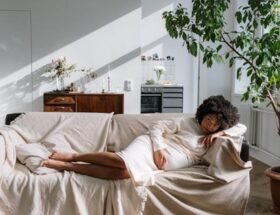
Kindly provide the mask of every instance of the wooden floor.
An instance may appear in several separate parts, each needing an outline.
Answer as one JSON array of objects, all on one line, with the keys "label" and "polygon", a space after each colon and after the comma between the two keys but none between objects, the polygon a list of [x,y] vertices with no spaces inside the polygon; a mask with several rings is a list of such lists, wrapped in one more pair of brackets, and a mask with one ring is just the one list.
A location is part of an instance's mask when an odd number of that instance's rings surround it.
[{"label": "wooden floor", "polygon": [[264,172],[268,167],[268,166],[261,162],[255,159],[251,158],[250,160],[251,160],[253,164],[253,168],[251,171],[251,189],[249,201],[247,206],[246,215],[273,215],[277,214],[272,211],[272,202],[271,198],[270,189],[269,179],[265,176]]}]

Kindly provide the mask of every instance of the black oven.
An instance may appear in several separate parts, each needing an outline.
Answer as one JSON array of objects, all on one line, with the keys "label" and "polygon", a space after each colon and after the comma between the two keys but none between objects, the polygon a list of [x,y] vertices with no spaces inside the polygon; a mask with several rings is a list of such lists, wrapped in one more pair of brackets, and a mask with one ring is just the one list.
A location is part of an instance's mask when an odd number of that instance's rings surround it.
[{"label": "black oven", "polygon": [[142,85],[141,88],[141,113],[182,113],[183,111],[183,86],[174,85],[174,86],[151,85],[150,85]]},{"label": "black oven", "polygon": [[157,113],[155,112],[161,113],[162,111],[162,88],[160,87],[154,87],[150,86],[152,87],[141,87],[141,113]]}]

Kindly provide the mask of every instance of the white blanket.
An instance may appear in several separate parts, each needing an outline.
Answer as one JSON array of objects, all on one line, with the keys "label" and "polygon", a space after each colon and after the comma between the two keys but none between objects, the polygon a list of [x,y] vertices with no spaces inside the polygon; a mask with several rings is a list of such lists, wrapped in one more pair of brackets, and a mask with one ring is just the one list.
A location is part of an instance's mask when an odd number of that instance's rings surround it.
[{"label": "white blanket", "polygon": [[247,177],[252,167],[251,161],[245,162],[240,158],[241,140],[238,138],[221,137],[216,139],[215,143],[208,151],[203,157],[209,164],[207,173],[211,176],[218,180],[219,180],[223,183],[227,183],[235,180],[240,178]]},{"label": "white blanket", "polygon": [[[145,200],[144,188],[137,188],[137,193],[130,180],[112,181],[99,179],[70,172],[56,173],[44,175],[37,175],[33,174],[24,166],[17,163],[14,170],[5,176],[1,184],[0,195],[0,214],[11,215],[61,215],[65,214],[70,215],[97,215],[101,214],[116,215],[141,214]],[[140,196],[141,192],[144,195]]]},{"label": "white blanket", "polygon": [[217,139],[215,143],[209,150],[203,158],[209,163],[209,166],[199,166],[161,173],[155,175],[156,186],[147,187],[148,194],[144,214],[158,214],[171,215],[175,214],[204,215],[231,215],[244,214],[249,196],[250,186],[249,172],[252,167],[251,161],[245,162],[240,159],[239,152],[240,147],[239,142],[229,138],[223,137]]}]

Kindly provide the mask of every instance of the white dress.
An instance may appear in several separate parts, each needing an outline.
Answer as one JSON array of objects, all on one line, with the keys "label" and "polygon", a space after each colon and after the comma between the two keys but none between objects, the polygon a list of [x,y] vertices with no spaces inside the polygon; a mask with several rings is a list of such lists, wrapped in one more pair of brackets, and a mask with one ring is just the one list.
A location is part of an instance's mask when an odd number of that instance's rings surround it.
[{"label": "white dress", "polygon": [[[155,184],[154,174],[161,171],[155,165],[153,157],[153,152],[158,150],[163,149],[167,152],[167,162],[163,170],[173,170],[191,166],[197,164],[201,161],[201,158],[207,150],[203,145],[198,143],[198,141],[203,135],[199,125],[195,118],[185,117],[180,117],[176,119],[159,121],[153,124],[149,129],[148,133],[138,137],[122,151],[117,153],[124,161],[129,172],[136,186],[137,185],[147,186]],[[224,131],[229,136],[240,136],[246,132],[246,126],[239,124]]]}]

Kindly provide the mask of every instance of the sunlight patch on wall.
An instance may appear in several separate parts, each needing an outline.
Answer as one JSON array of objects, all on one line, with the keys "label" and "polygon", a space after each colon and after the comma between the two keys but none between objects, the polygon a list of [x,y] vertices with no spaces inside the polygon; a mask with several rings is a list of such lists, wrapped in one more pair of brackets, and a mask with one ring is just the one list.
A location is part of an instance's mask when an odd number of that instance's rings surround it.
[{"label": "sunlight patch on wall", "polygon": [[174,4],[171,4],[161,9],[157,11],[156,11],[152,14],[142,19],[141,28],[142,29],[141,46],[144,47],[163,37],[167,35],[167,30],[166,32],[164,21],[162,18],[162,14],[164,11],[173,10],[174,6]]}]

